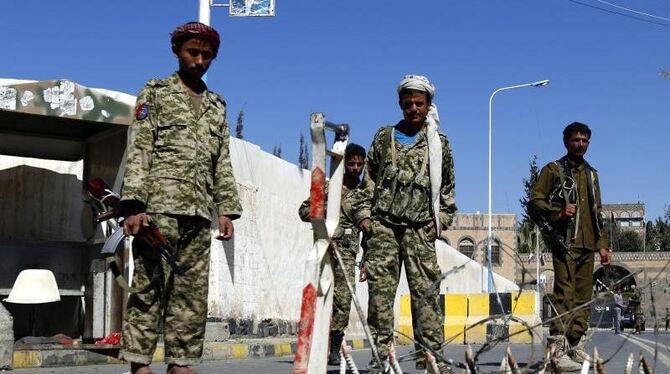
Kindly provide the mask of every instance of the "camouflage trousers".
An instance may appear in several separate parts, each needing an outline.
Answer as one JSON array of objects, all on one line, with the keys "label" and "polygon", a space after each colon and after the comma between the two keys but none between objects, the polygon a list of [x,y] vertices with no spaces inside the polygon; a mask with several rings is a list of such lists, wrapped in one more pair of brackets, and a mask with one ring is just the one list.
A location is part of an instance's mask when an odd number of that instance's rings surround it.
[{"label": "camouflage trousers", "polygon": [[594,251],[583,248],[570,248],[568,256],[553,250],[554,284],[553,293],[551,297],[556,316],[571,311],[561,318],[555,319],[550,324],[550,335],[565,335],[571,344],[577,344],[588,328],[588,317],[590,313],[590,307],[584,307],[574,311],[575,308],[591,301],[593,287]]},{"label": "camouflage trousers", "polygon": [[355,288],[355,264],[356,254],[345,246],[339,247],[339,252],[345,267],[340,267],[337,259],[334,254],[331,255],[332,259],[334,275],[334,283],[333,310],[331,325],[331,331],[336,331],[344,333],[349,321],[350,312],[351,308],[352,296],[346,283],[345,274]]},{"label": "camouflage trousers", "polygon": [[[211,239],[210,230],[210,222],[200,217],[155,214],[150,217],[177,252],[177,265],[189,267],[184,275],[173,275],[167,263],[150,259],[143,256],[135,256],[134,265],[133,286],[139,291],[154,283],[148,290],[130,294],[124,318],[121,357],[127,361],[146,364],[150,364],[155,350],[162,325],[165,345],[165,359],[168,364],[189,365],[198,362],[202,354],[207,313],[207,304],[209,275],[209,259]],[[138,252],[135,243],[133,247],[134,255]]]},{"label": "camouflage trousers", "polygon": [[390,227],[373,219],[370,226],[370,237],[367,242],[368,248],[365,257],[365,266],[367,271],[369,292],[368,322],[380,355],[384,357],[388,355],[394,336],[394,301],[401,272],[401,265],[404,264],[410,292],[413,331],[415,340],[434,349],[439,350],[444,340],[443,323],[444,319],[439,302],[439,286],[427,295],[428,290],[441,274],[437,261],[434,243],[436,236],[435,229],[419,228],[404,228]]}]

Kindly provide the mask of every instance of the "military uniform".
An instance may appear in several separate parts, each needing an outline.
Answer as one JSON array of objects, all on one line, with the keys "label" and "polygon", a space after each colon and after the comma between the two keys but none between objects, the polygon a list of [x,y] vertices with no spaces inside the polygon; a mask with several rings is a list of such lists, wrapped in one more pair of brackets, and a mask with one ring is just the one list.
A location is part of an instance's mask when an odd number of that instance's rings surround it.
[{"label": "military uniform", "polygon": [[[552,299],[557,314],[562,314],[590,301],[592,297],[594,262],[595,253],[601,248],[608,248],[608,239],[603,230],[601,211],[602,207],[600,189],[597,172],[585,161],[579,164],[572,163],[566,156],[560,160],[547,164],[542,170],[531,192],[530,208],[541,216],[562,235],[564,243],[568,248],[566,252],[558,243],[546,240],[552,247],[553,264],[555,275]],[[550,335],[565,335],[572,346],[577,344],[588,328],[589,308],[583,308],[552,321],[550,328]],[[560,213],[565,205],[565,196],[571,196],[577,207],[573,222],[559,221]],[[563,170],[563,183],[561,179],[561,170]]]},{"label": "military uniform", "polygon": [[[404,263],[411,296],[411,308],[415,339],[435,349],[440,349],[444,340],[443,329],[443,316],[439,302],[439,287],[435,287],[432,293],[427,294],[428,290],[441,274],[435,252],[436,228],[429,225],[434,219],[430,199],[431,186],[428,170],[428,144],[425,130],[419,131],[413,144],[404,145],[394,139],[395,126],[381,128],[375,136],[366,159],[364,178],[358,190],[354,207],[356,223],[366,218],[371,218],[365,262],[368,277],[369,293],[368,321],[380,355],[383,359],[389,352],[393,339],[394,318],[393,305],[399,279],[401,266]],[[446,135],[440,134],[442,153],[442,183],[440,187],[440,205],[439,220],[443,229],[450,225],[456,210],[452,153]]]},{"label": "military uniform", "polygon": [[216,94],[205,90],[197,100],[176,73],[166,79],[149,81],[137,98],[137,106],[128,141],[126,169],[122,197],[124,202],[140,202],[146,204],[146,211],[177,252],[176,263],[189,269],[182,275],[173,275],[164,263],[135,255],[134,288],[143,289],[153,281],[156,274],[162,274],[162,280],[146,291],[130,295],[124,320],[121,356],[128,361],[146,364],[150,363],[157,343],[161,322],[164,318],[165,357],[168,364],[189,365],[202,356],[207,310],[210,234],[212,207],[216,208],[217,216],[240,217],[241,209],[229,155],[229,135],[226,119],[226,103]]},{"label": "military uniform", "polygon": [[632,310],[634,318],[634,328],[636,333],[640,333],[642,330],[642,325],[644,318],[642,308],[642,297],[640,292],[636,289],[630,297],[629,300],[629,306]]},{"label": "military uniform", "polygon": [[[353,212],[352,201],[354,190],[350,190],[346,186],[342,186],[341,212],[340,219],[333,236],[333,240],[339,249],[342,260],[345,266],[344,269],[340,267],[336,257],[332,253],[331,255],[334,266],[334,275],[335,283],[333,305],[333,312],[331,324],[331,331],[335,331],[343,334],[348,324],[351,306],[352,296],[347,286],[345,278],[345,274],[352,283],[355,278],[355,262],[359,247],[359,230],[355,224]],[[310,199],[308,198],[301,205],[299,209],[299,216],[304,222],[309,222]]]}]

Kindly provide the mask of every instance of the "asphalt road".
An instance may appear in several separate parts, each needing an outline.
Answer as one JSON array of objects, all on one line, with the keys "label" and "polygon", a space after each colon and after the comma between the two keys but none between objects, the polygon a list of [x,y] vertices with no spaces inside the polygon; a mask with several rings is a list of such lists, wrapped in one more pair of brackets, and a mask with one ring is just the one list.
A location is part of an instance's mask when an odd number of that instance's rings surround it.
[{"label": "asphalt road", "polygon": [[[610,331],[595,331],[586,346],[589,353],[597,346],[601,357],[606,363],[606,370],[610,373],[622,373],[629,354],[634,353],[637,362],[641,353],[655,369],[655,373],[667,373],[670,369],[670,334],[663,332],[656,335],[649,330],[640,335],[631,335],[627,334],[617,335]],[[233,373],[238,374],[291,373],[293,356],[257,359],[220,361],[210,361],[204,362],[196,367],[200,374],[210,374]],[[111,374],[122,374],[129,369],[124,365],[100,365],[62,368],[28,369],[13,370],[15,374],[33,373],[38,374],[81,374],[88,373]],[[543,350],[541,345],[516,344],[511,346],[512,351],[521,366],[526,366],[540,360]],[[501,360],[507,345],[501,344],[480,355],[478,361],[482,372],[498,372]],[[403,372],[409,374],[422,373],[414,368],[414,363],[407,355],[411,353],[411,347],[403,346],[398,349],[398,355],[402,362]],[[354,351],[353,356],[361,374],[368,373],[365,369],[371,357],[369,349]],[[446,356],[456,362],[463,362],[466,346],[459,345],[446,348]],[[151,366],[156,374],[165,372],[166,365],[156,364]],[[327,374],[336,374],[340,372],[337,367],[331,367]],[[472,346],[475,351],[482,347]]]}]

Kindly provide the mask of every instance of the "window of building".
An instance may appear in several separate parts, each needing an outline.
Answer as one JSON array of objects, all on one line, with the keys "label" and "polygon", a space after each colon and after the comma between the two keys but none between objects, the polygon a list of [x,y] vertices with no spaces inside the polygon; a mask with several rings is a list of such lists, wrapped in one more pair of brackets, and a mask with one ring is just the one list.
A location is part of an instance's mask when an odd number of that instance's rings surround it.
[{"label": "window of building", "polygon": [[492,265],[497,266],[501,265],[501,251],[500,244],[495,238],[492,242],[491,247],[491,257]]},{"label": "window of building", "polygon": [[474,242],[470,239],[468,238],[464,238],[459,242],[458,246],[458,250],[462,253],[468,257],[472,258],[475,248]]}]

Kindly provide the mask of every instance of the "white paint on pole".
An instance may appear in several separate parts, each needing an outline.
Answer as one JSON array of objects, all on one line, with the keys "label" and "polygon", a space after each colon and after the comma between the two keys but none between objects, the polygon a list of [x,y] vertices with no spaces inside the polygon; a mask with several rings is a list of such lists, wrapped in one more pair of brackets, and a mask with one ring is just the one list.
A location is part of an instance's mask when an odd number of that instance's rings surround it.
[{"label": "white paint on pole", "polygon": [[202,24],[210,25],[211,19],[211,11],[210,0],[199,0],[199,13],[198,11],[199,17],[199,22],[204,23]]}]

